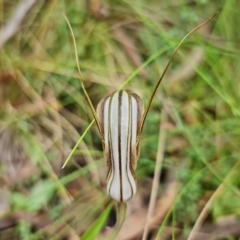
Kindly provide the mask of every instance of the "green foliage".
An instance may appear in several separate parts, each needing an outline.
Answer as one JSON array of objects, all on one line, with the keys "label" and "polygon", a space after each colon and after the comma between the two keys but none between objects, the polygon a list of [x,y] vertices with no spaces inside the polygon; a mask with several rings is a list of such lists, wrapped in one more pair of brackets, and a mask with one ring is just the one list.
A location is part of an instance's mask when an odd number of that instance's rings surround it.
[{"label": "green foliage", "polygon": [[44,180],[32,187],[31,191],[29,195],[30,196],[25,196],[22,194],[17,194],[19,193],[14,194],[12,200],[13,208],[15,209],[28,211],[33,212],[37,212],[44,206],[49,202],[54,194],[54,192],[52,189],[52,183],[48,180]]}]

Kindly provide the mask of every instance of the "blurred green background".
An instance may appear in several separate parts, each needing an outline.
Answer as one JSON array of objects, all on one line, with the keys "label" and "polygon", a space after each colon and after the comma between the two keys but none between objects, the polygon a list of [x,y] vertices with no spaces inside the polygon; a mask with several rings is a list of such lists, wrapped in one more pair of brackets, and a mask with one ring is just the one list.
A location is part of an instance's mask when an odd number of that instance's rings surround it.
[{"label": "blurred green background", "polygon": [[[188,38],[180,49],[155,96],[146,120],[141,140],[141,153],[136,171],[138,186],[137,196],[129,202],[130,207],[128,218],[134,220],[130,233],[140,219],[145,219],[144,211],[148,209],[159,139],[159,130],[162,108],[166,109],[167,117],[164,124],[167,136],[164,146],[164,158],[157,198],[160,208],[155,208],[155,215],[160,211],[165,211],[153,224],[148,239],[186,239],[197,220],[201,221],[200,227],[209,234],[202,239],[209,239],[217,232],[220,236],[210,239],[240,239],[240,203],[240,180],[239,176],[240,166],[240,99],[239,62],[240,46],[240,4],[238,0],[219,1],[201,0],[192,1],[182,0],[157,1],[151,0],[119,1],[81,0],[61,1],[51,0],[47,1],[39,0],[32,6],[21,21],[17,19],[15,25],[19,24],[13,36],[0,46],[0,239],[80,239],[94,239],[105,231],[107,226],[113,226],[116,218],[115,211],[106,193],[106,171],[100,136],[96,124],[88,131],[67,166],[63,170],[61,167],[77,142],[93,119],[91,112],[80,85],[74,53],[74,48],[70,32],[62,13],[67,16],[75,34],[78,51],[78,56],[86,89],[95,107],[101,99],[116,90],[127,80],[126,88],[138,94],[146,105],[153,89],[179,41],[190,31],[218,11],[219,15],[206,25]],[[10,21],[16,17],[16,11],[29,1],[2,0],[0,5],[1,34]],[[122,233],[122,239],[141,239],[142,231],[134,235]],[[172,197],[166,193],[173,182],[175,183]],[[167,207],[162,201],[173,203]],[[142,214],[136,218],[137,212]]]}]

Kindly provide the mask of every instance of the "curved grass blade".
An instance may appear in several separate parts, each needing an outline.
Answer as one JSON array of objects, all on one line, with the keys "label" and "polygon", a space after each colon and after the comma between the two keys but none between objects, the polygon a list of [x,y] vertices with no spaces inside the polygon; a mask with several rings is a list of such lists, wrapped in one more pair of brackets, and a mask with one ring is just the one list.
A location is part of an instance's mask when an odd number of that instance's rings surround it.
[{"label": "curved grass blade", "polygon": [[87,92],[83,83],[81,70],[80,67],[78,57],[77,47],[75,38],[74,33],[72,29],[71,25],[67,17],[62,13],[62,14],[66,21],[70,30],[73,42],[74,48],[75,58],[79,75],[79,79],[86,98],[91,110],[97,125],[101,136],[103,135],[102,132],[101,126],[98,119],[95,109],[89,96]]},{"label": "curved grass blade", "polygon": [[183,38],[179,43],[175,49],[171,57],[164,70],[155,87],[153,91],[152,95],[151,95],[146,108],[144,112],[142,117],[140,129],[140,133],[142,132],[143,126],[148,112],[151,105],[152,101],[159,86],[168,69],[176,54],[178,50],[187,37],[209,22],[217,15],[218,15],[218,12],[198,26],[192,30],[187,34],[183,37]]}]

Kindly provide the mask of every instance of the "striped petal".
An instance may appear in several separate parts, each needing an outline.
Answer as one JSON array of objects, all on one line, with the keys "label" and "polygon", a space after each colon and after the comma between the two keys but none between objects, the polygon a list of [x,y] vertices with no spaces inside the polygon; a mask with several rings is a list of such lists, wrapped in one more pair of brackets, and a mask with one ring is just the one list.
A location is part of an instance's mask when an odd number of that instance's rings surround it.
[{"label": "striped petal", "polygon": [[141,117],[143,109],[142,102],[139,96],[123,89],[122,91],[116,92],[104,99],[98,104],[97,113],[104,137],[103,144],[106,160],[107,170],[107,191],[110,196],[117,201],[122,202],[129,200],[136,192],[135,171],[138,155],[138,137]]}]

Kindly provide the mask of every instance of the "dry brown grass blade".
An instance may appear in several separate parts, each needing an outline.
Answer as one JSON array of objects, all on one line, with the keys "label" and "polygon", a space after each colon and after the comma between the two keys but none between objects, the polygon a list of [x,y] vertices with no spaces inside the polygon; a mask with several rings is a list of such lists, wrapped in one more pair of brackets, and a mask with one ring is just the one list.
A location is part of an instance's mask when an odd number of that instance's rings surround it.
[{"label": "dry brown grass blade", "polygon": [[[189,60],[183,62],[171,75],[167,76],[168,80],[168,87],[172,92],[177,85],[177,84],[181,83],[181,82],[191,78],[196,74],[194,69],[201,65],[201,64],[203,61],[205,53],[203,48],[199,46],[195,46],[186,58]],[[189,63],[190,61],[191,63],[191,64]]]},{"label": "dry brown grass blade", "polygon": [[225,185],[221,184],[211,197],[207,203],[204,207],[199,216],[197,220],[188,237],[188,240],[194,240],[196,236],[196,234],[200,229],[202,225],[202,224],[206,218],[208,214],[209,210],[213,203],[216,199],[221,193],[224,188],[224,186]]},{"label": "dry brown grass blade", "polygon": [[4,44],[12,38],[19,30],[21,25],[25,18],[27,14],[34,6],[37,2],[41,2],[40,1],[34,0],[24,0],[18,5],[15,11],[12,16],[12,17],[5,26],[0,29],[0,50],[4,45]]},{"label": "dry brown grass blade", "polygon": [[161,171],[163,159],[165,146],[166,140],[166,136],[167,132],[165,126],[165,124],[167,120],[167,114],[163,106],[161,117],[161,120],[159,134],[158,150],[157,153],[155,169],[153,182],[152,187],[150,200],[147,217],[142,239],[146,240],[148,235],[149,229],[149,225],[153,217],[155,205],[156,205],[157,195],[159,184],[159,182]]},{"label": "dry brown grass blade", "polygon": [[188,240],[194,240],[197,232],[199,231],[209,212],[210,207],[211,207],[216,199],[220,197],[226,187],[226,184],[231,178],[238,170],[240,163],[240,162],[237,162],[230,172],[214,193],[210,198],[207,203],[204,207],[199,216],[188,237]]},{"label": "dry brown grass blade", "polygon": [[[119,28],[113,28],[113,33],[115,37],[121,44],[125,50],[127,55],[134,65],[134,66],[138,68],[141,66],[142,66],[143,62],[138,52],[140,52],[136,49],[135,45],[134,40],[125,34],[123,30]],[[146,79],[147,78],[146,73],[147,72],[143,69],[140,73],[142,78]]]},{"label": "dry brown grass blade", "polygon": [[[194,77],[196,73],[195,69],[199,67],[202,63],[204,61],[205,53],[204,48],[200,46],[196,46],[188,53],[189,54],[185,57],[186,61],[184,60],[182,64],[175,70],[170,74],[167,74],[167,76],[168,82],[167,80],[168,87],[170,91],[172,91],[177,88],[175,87],[180,83]],[[211,34],[210,25],[206,25],[199,29],[199,32],[206,41],[209,41],[209,38]]]},{"label": "dry brown grass blade", "polygon": [[[201,239],[208,240],[216,240],[220,238],[223,239],[228,238],[230,239],[232,235],[233,238],[240,235],[240,230],[239,225],[240,227],[240,223],[239,219],[235,218],[237,219],[228,220],[226,219],[223,223],[219,224],[206,224],[196,236],[194,239],[195,240],[203,240]],[[208,237],[204,238],[202,238],[202,234],[208,235]]]},{"label": "dry brown grass blade", "polygon": [[[141,208],[137,210],[132,214],[132,215],[127,218],[117,238],[117,240],[129,240],[133,239],[142,235],[145,224],[145,220],[149,211],[145,208]],[[157,227],[159,227],[160,222],[162,221],[172,206],[174,202],[175,198],[175,194],[177,189],[177,184],[174,180],[173,182],[169,183],[166,190],[163,192],[162,197],[158,200],[155,208],[154,209],[155,214],[154,215],[151,219],[149,223],[149,231]]]},{"label": "dry brown grass blade", "polygon": [[[69,77],[77,79],[79,79],[79,75],[75,70],[69,69],[68,68],[57,65],[57,64],[50,61],[41,60],[37,59],[32,60],[34,61],[29,62],[30,66],[35,69],[38,70],[49,73],[50,74],[55,73],[60,75],[61,76]],[[87,82],[90,82],[99,84],[105,86],[111,86],[111,84],[105,79],[99,79],[99,75],[96,76],[92,73],[85,73],[87,74],[83,76],[83,80]]]}]

